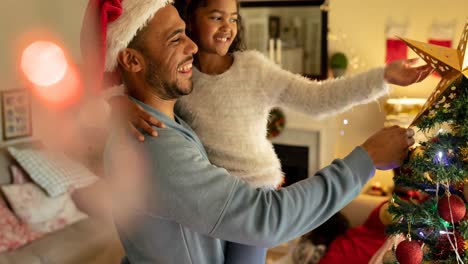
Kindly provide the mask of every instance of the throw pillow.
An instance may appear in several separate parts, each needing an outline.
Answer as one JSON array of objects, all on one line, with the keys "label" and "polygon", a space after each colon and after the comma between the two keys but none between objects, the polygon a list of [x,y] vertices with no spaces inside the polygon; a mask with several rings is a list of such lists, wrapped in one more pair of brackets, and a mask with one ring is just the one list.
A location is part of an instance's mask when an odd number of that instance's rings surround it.
[{"label": "throw pillow", "polygon": [[24,184],[3,185],[1,187],[11,206],[16,215],[33,230],[47,233],[55,231],[83,219],[87,217],[87,215],[78,210],[70,196],[70,194],[66,193],[56,197],[50,197],[36,185],[32,183],[28,183]]},{"label": "throw pillow", "polygon": [[98,178],[88,169],[79,163],[70,159],[63,153],[44,150],[29,149],[19,149],[9,146],[8,151],[18,162],[34,181],[44,189],[50,196],[54,197],[79,188],[85,187],[95,182]]},{"label": "throw pillow", "polygon": [[13,164],[9,166],[12,178],[12,183],[15,184],[25,184],[23,183],[31,182],[31,180],[23,170],[18,166],[14,164]]},{"label": "throw pillow", "polygon": [[18,248],[42,236],[43,234],[39,232],[35,232],[30,230],[28,226],[20,222],[15,216],[7,207],[5,203],[0,196],[0,253]]}]

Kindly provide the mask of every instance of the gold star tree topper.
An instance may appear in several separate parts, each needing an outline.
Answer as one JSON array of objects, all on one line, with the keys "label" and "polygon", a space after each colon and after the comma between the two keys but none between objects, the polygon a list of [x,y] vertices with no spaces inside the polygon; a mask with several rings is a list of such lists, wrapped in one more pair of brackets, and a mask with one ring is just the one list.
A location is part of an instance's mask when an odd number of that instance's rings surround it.
[{"label": "gold star tree topper", "polygon": [[434,108],[444,107],[446,108],[450,107],[450,103],[457,95],[456,87],[452,85],[455,80],[462,76],[468,79],[468,56],[467,51],[468,29],[468,20],[467,18],[457,49],[450,48],[426,43],[403,38],[401,38],[414,52],[434,68],[440,75],[441,79],[436,88],[429,97],[416,117],[412,122],[411,126],[416,125],[422,116],[426,115],[427,113],[434,114]]}]

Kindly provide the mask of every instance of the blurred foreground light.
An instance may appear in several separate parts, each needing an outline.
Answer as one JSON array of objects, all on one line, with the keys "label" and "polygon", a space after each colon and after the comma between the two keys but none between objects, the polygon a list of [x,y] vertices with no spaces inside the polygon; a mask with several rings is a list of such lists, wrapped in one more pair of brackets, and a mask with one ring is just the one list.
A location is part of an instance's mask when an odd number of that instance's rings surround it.
[{"label": "blurred foreground light", "polygon": [[28,80],[34,84],[40,86],[49,86],[57,83],[62,80],[68,68],[68,64],[63,49],[54,43],[47,41],[36,41],[28,46],[23,52],[21,58],[21,68]]},{"label": "blurred foreground light", "polygon": [[80,77],[77,69],[73,66],[69,66],[63,78],[58,82],[54,84],[44,87],[45,86],[34,86],[33,89],[35,93],[43,103],[51,107],[57,107],[61,108],[70,106],[78,102],[82,94],[82,85]]}]

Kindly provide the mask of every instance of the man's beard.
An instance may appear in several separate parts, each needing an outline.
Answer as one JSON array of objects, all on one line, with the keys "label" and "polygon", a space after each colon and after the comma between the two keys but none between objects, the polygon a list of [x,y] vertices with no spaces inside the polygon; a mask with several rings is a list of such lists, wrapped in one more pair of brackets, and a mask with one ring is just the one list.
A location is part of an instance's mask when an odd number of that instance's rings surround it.
[{"label": "man's beard", "polygon": [[192,92],[193,87],[185,89],[181,88],[177,82],[178,81],[170,82],[161,79],[162,73],[160,70],[163,67],[148,56],[145,56],[145,60],[148,62],[147,69],[145,76],[145,81],[153,88],[155,93],[163,100],[173,100],[189,94]]}]

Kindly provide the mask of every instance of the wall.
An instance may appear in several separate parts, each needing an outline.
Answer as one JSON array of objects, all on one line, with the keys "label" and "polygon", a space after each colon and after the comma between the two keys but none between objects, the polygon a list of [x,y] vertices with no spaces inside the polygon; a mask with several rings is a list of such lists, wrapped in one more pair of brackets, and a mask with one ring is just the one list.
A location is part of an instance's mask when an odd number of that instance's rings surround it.
[{"label": "wall", "polygon": [[[468,0],[449,0],[445,1],[433,0],[330,0],[329,22],[330,36],[330,51],[336,50],[353,53],[353,56],[361,61],[359,69],[349,71],[351,72],[363,71],[370,68],[383,65],[385,58],[385,26],[388,21],[403,22],[408,23],[407,36],[412,39],[423,41],[427,39],[430,26],[434,21],[445,23],[455,22],[455,28],[454,45],[457,45],[465,21],[468,17]],[[383,126],[384,114],[381,109],[383,105],[381,100],[380,105],[376,103],[358,107],[339,117],[339,122],[344,118],[349,119],[349,126],[340,125],[338,129],[345,128],[345,136],[337,136],[336,151],[336,156],[343,156],[350,151],[355,145],[360,144],[369,136]],[[427,97],[436,86],[438,79],[432,77],[422,83],[408,87],[394,87],[391,96],[396,97]],[[392,174],[388,172],[378,172],[375,180],[390,184]],[[338,36],[339,40],[334,41],[333,36]]]},{"label": "wall", "polygon": [[[0,91],[13,89],[24,88],[23,78],[18,70],[19,68],[20,53],[27,43],[33,40],[54,40],[62,45],[65,49],[68,57],[75,62],[79,62],[80,55],[79,36],[83,14],[88,0],[83,0],[1,0],[2,4],[0,20],[0,81],[1,79]],[[42,120],[38,120],[39,113],[46,111],[37,102],[33,102],[33,132],[41,129],[40,124]],[[0,145],[5,143],[0,140]]]},{"label": "wall", "polygon": [[0,75],[3,80],[8,80],[8,85],[2,84],[1,89],[5,89],[14,86],[19,77],[16,70],[21,46],[24,45],[24,41],[34,38],[39,39],[54,39],[63,45],[72,59],[77,60],[80,58],[79,36],[82,18],[88,0],[25,0],[21,1],[13,0],[2,0],[2,14],[0,18],[0,52],[2,60],[0,60]]}]

